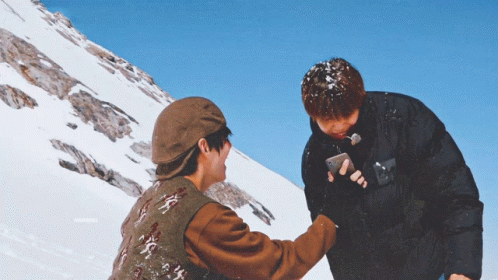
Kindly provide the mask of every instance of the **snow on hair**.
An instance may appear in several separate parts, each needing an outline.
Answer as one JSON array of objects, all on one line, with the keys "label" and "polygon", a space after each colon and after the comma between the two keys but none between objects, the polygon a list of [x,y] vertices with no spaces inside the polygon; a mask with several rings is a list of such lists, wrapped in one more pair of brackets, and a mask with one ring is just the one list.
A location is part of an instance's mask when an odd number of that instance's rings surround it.
[{"label": "snow on hair", "polygon": [[359,109],[363,102],[365,95],[363,81],[359,72],[348,62],[341,58],[334,58],[328,61],[318,63],[309,70],[304,77],[301,85],[303,103],[308,114],[312,117],[318,117],[330,119],[336,119],[350,116],[356,109]]}]

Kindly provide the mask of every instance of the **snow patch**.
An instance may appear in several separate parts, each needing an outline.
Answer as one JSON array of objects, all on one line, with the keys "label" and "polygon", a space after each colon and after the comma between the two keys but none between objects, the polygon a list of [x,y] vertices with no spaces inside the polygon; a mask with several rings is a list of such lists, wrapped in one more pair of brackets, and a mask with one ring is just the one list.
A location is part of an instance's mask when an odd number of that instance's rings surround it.
[{"label": "snow patch", "polygon": [[49,62],[45,60],[41,59],[40,62],[44,65],[50,68],[53,67],[52,63]]}]

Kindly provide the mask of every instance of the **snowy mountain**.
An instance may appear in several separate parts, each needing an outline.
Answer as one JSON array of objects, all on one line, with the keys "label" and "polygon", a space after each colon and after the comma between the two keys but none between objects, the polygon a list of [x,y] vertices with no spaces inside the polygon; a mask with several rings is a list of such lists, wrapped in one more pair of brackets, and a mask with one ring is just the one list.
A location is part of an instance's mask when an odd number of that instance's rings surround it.
[{"label": "snowy mountain", "polygon": [[[1,186],[0,247],[0,274],[2,279],[105,279],[110,275],[112,264],[121,241],[120,226],[138,196],[151,185],[155,166],[150,160],[150,141],[156,116],[175,99],[155,84],[153,78],[122,58],[90,41],[73,27],[70,21],[60,13],[51,13],[37,0],[0,0],[0,182]],[[233,147],[227,162],[227,180],[208,191],[211,197],[233,208],[253,230],[261,231],[276,239],[294,239],[306,230],[310,222],[303,191],[286,179],[259,164]],[[326,261],[322,261],[306,275],[306,279],[332,279]]]}]

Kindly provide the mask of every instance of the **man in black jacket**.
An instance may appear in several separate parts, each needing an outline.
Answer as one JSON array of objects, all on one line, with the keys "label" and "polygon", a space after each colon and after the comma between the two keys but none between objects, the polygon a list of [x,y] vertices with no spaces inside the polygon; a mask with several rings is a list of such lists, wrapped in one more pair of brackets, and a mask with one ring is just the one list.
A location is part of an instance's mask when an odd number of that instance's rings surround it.
[{"label": "man in black jacket", "polygon": [[[337,219],[337,244],[326,254],[335,280],[348,279],[437,279],[444,274],[447,279],[479,279],[481,275],[482,259],[482,219],[483,205],[480,201],[477,187],[460,151],[440,120],[420,101],[402,94],[379,92],[365,92],[362,78],[358,71],[343,58],[334,59],[316,64],[308,71],[302,82],[302,98],[305,108],[311,119],[312,134],[304,150],[302,164],[302,173],[308,207],[313,221],[326,205]],[[344,167],[338,175],[329,172],[325,163],[326,159],[340,153],[348,153],[355,168],[361,170],[365,179],[356,183],[345,176]]]}]

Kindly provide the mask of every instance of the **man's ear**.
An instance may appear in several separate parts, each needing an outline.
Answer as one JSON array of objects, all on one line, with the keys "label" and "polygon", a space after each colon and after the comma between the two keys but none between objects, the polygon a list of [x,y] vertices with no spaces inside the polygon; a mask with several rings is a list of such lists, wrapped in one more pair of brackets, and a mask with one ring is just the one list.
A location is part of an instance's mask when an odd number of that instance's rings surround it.
[{"label": "man's ear", "polygon": [[209,144],[208,144],[206,139],[205,138],[201,138],[198,142],[198,146],[200,150],[201,153],[205,154],[209,152],[210,151]]}]

